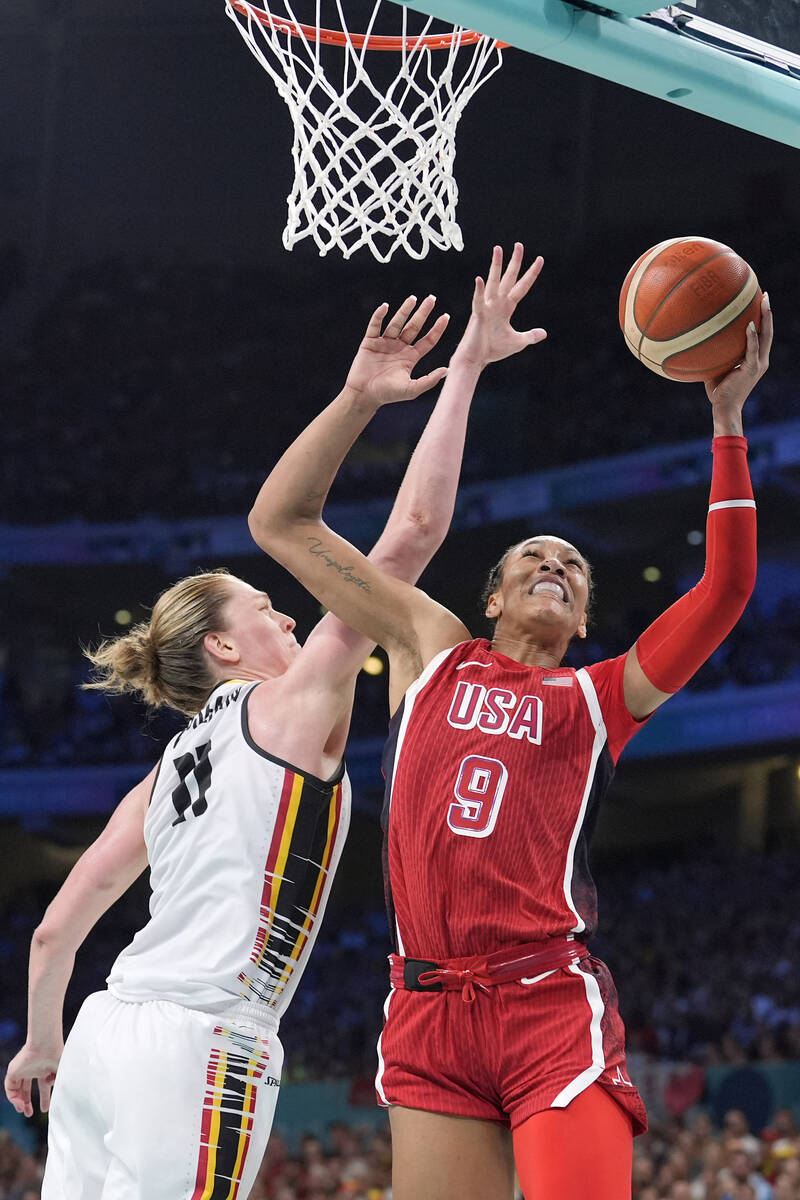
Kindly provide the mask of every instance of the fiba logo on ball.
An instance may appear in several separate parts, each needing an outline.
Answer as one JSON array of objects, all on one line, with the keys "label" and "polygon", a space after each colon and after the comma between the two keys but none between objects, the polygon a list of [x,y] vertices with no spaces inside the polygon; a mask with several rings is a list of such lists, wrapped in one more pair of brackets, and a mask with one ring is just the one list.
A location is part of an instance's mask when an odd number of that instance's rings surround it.
[{"label": "fiba logo on ball", "polygon": [[692,283],[692,290],[696,296],[703,297],[709,295],[714,292],[722,290],[723,284],[718,275],[713,271],[707,271],[698,277],[698,279]]},{"label": "fiba logo on ball", "polygon": [[698,237],[671,238],[647,250],[631,267],[622,286],[619,302],[619,320],[628,348],[646,367],[666,378],[684,382],[711,381],[725,375],[744,359],[746,351],[746,329],[751,320],[759,330],[761,317],[761,291],[754,271],[734,250],[720,242]]}]

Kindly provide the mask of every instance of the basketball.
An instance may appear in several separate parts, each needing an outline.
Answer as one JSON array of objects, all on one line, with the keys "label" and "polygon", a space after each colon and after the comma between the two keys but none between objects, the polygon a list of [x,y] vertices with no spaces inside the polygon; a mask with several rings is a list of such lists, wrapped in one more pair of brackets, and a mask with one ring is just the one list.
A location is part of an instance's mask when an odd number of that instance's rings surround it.
[{"label": "basketball", "polygon": [[720,242],[700,237],[682,237],[665,240],[643,253],[631,267],[622,286],[619,302],[619,321],[628,348],[647,368],[667,378],[685,382],[710,381],[729,373],[746,355],[746,327],[752,319],[759,330],[761,293],[754,270],[733,250]]}]

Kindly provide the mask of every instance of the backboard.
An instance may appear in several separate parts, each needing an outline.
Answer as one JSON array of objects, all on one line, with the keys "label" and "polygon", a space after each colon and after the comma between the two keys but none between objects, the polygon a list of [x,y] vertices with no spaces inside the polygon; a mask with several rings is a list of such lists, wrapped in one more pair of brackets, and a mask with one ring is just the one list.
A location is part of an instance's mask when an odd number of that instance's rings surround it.
[{"label": "backboard", "polygon": [[681,4],[681,8],[694,8],[698,16],[719,24],[744,35],[755,38],[800,55],[800,7],[791,0],[697,0],[693,6]]},{"label": "backboard", "polygon": [[526,50],[789,145],[800,147],[800,6],[793,0],[701,0],[644,11],[648,0],[610,0],[603,6],[584,0],[416,0],[413,6],[455,23],[460,23]]}]

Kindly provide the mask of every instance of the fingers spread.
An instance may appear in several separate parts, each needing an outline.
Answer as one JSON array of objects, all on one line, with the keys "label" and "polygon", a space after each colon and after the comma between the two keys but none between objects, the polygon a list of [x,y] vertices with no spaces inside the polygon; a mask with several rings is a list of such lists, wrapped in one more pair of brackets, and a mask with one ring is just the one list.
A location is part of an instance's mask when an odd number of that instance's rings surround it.
[{"label": "fingers spread", "polygon": [[492,259],[486,283],[486,291],[491,294],[495,294],[499,285],[502,273],[503,252],[501,246],[495,246],[493,249]]},{"label": "fingers spread", "polygon": [[524,253],[524,248],[521,242],[516,242],[507,267],[501,281],[501,287],[508,291],[513,287],[517,280],[522,262]]},{"label": "fingers spread", "polygon": [[448,372],[448,368],[441,367],[425,375],[410,381],[411,389],[409,394],[409,398],[416,398],[423,394],[438,384],[441,380],[445,378]]},{"label": "fingers spread", "polygon": [[381,325],[389,306],[384,301],[373,313],[368,324],[365,336],[374,337],[380,336]]},{"label": "fingers spread", "polygon": [[413,343],[431,312],[435,304],[436,296],[430,295],[424,299],[408,319],[399,336],[405,342],[409,345]]},{"label": "fingers spread", "polygon": [[541,272],[544,262],[542,255],[537,257],[521,278],[513,286],[509,294],[510,298],[517,304],[529,291]]},{"label": "fingers spread", "polygon": [[383,337],[398,338],[416,305],[416,297],[412,295],[407,298],[388,322],[383,332]]},{"label": "fingers spread", "polygon": [[436,321],[429,331],[417,342],[415,348],[418,352],[420,358],[429,352],[438,343],[447,327],[449,320],[449,314],[442,314]]},{"label": "fingers spread", "polygon": [[524,332],[522,335],[529,344],[535,344],[546,339],[547,337],[547,333],[545,329],[538,327]]}]

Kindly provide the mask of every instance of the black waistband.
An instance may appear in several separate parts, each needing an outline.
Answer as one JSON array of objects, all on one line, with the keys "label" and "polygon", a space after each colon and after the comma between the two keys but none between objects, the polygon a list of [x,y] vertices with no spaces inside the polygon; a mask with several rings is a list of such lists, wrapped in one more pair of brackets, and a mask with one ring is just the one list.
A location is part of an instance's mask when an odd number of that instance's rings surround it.
[{"label": "black waistband", "polygon": [[405,958],[403,968],[404,986],[408,991],[442,992],[443,988],[442,982],[434,982],[425,984],[419,982],[419,976],[437,969],[438,964],[434,962]]}]

